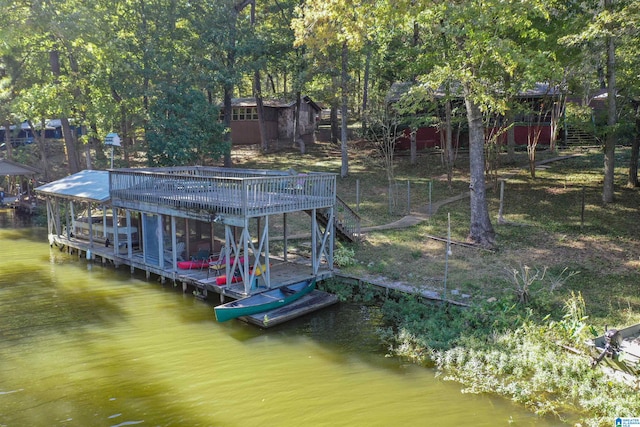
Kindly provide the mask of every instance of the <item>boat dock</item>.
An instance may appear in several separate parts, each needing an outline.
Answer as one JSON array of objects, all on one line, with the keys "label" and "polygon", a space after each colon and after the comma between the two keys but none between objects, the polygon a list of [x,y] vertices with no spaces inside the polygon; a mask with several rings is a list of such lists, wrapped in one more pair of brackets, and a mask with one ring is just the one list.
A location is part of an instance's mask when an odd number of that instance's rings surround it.
[{"label": "boat dock", "polygon": [[[129,266],[132,273],[136,270],[144,271],[148,279],[155,274],[163,284],[167,281],[181,285],[184,292],[191,287],[197,296],[206,298],[210,292],[218,293],[222,302],[227,298],[238,299],[311,278],[320,281],[333,277],[333,258],[334,238],[354,239],[359,226],[358,215],[343,207],[336,195],[335,174],[205,167],[184,167],[133,169],[114,169],[107,171],[86,170],[35,189],[46,201],[49,243],[92,261]],[[292,260],[287,245],[287,217],[288,213],[301,213],[309,220],[310,256],[302,263]],[[262,322],[262,326],[273,325],[334,303],[335,299],[325,293],[316,293],[314,297],[283,312],[270,314],[268,322]],[[270,236],[274,231],[269,222],[282,215],[283,239],[276,252],[270,245]]]}]

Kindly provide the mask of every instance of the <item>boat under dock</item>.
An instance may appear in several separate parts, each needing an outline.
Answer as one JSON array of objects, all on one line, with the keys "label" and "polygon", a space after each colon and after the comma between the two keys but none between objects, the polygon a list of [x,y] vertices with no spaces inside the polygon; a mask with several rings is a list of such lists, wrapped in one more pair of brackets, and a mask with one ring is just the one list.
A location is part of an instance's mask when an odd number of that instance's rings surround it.
[{"label": "boat under dock", "polygon": [[[174,269],[168,261],[163,268],[146,265],[141,251],[133,251],[130,259],[126,254],[116,254],[113,247],[93,245],[81,239],[52,236],[51,243],[60,249],[76,253],[77,257],[104,264],[112,264],[116,267],[123,265],[129,266],[132,273],[136,270],[145,271],[148,279],[153,274],[157,275],[160,282],[164,283],[168,281],[176,284],[181,283],[184,292],[191,287],[200,298],[207,299],[210,292],[219,294],[222,303],[227,299],[240,299],[248,296],[244,292],[244,286],[241,282],[228,285],[217,285],[217,277],[224,273],[211,271],[207,268]],[[289,305],[269,312],[240,318],[245,321],[266,328],[271,327],[318,310],[338,302],[337,296],[318,290],[314,291]],[[311,271],[310,260],[291,255],[287,261],[277,257],[272,257],[270,262],[271,288],[265,286],[264,279],[260,276],[256,276],[256,287],[251,294],[256,294],[277,287],[284,286],[314,277]],[[324,264],[315,276],[316,280],[321,281],[334,277],[334,273]]]},{"label": "boat under dock", "polygon": [[316,311],[334,304],[338,302],[338,296],[319,290],[315,290],[310,293],[295,301],[285,306],[273,310],[252,315],[239,317],[239,319],[258,326],[262,328],[269,328]]}]

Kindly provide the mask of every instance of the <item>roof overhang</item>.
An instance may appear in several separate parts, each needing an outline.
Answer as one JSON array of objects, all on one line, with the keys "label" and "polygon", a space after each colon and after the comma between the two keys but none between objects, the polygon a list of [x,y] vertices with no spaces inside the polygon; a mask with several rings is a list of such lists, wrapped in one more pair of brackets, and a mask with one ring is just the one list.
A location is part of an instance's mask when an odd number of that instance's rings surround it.
[{"label": "roof overhang", "polygon": [[25,176],[34,175],[40,173],[38,169],[25,165],[18,163],[5,159],[0,159],[0,176]]},{"label": "roof overhang", "polygon": [[91,202],[95,202],[104,204],[110,200],[109,181],[109,171],[84,170],[56,181],[35,188],[35,191],[43,195]]}]

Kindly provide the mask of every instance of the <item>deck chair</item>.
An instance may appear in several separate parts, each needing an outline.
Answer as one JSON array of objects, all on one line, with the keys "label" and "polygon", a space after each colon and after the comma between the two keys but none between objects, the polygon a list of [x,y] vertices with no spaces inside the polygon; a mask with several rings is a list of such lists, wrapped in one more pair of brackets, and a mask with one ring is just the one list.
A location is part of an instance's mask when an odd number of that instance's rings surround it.
[{"label": "deck chair", "polygon": [[225,268],[225,246],[222,246],[218,255],[217,256],[213,255],[209,258],[209,262],[207,274],[207,278],[209,277],[209,273],[212,271],[216,272],[220,270]]},{"label": "deck chair", "polygon": [[[210,256],[209,250],[207,249],[200,249],[195,255],[191,257],[191,261],[194,262],[200,262],[200,270],[202,270],[207,263],[208,260]],[[193,266],[193,264],[191,264],[189,269],[191,270]]]},{"label": "deck chair", "polygon": [[[176,247],[176,253],[177,261],[184,261],[182,254],[184,252],[185,248],[186,247],[184,242],[177,242]],[[172,250],[170,248],[164,250],[164,258],[167,260],[172,260],[173,256]]]}]

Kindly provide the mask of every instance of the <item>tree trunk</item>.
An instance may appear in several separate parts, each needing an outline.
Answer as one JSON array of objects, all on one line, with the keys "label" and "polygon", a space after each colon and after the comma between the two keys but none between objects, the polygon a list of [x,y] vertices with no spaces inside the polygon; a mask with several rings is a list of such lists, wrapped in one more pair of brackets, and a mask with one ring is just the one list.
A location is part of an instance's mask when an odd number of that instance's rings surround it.
[{"label": "tree trunk", "polygon": [[348,162],[347,139],[347,115],[348,89],[347,85],[348,81],[348,46],[346,41],[344,41],[342,46],[341,75],[341,111],[342,115],[341,120],[341,155],[342,159],[341,170],[341,177],[344,178],[348,176]]},{"label": "tree trunk", "polygon": [[229,168],[232,167],[231,152],[232,143],[231,132],[232,104],[232,91],[233,89],[231,85],[225,83],[224,92],[224,117],[223,122],[224,126],[227,130],[224,134],[223,138],[225,143],[228,144],[228,148],[225,152],[223,162],[225,167]]},{"label": "tree trunk", "polygon": [[452,115],[451,100],[447,99],[445,102],[445,140],[444,151],[446,164],[447,174],[447,178],[449,189],[452,185],[453,173],[454,155],[452,137]]},{"label": "tree trunk", "polygon": [[638,166],[640,147],[640,100],[638,100],[633,102],[636,111],[635,122],[635,129],[636,133],[632,144],[631,151],[631,156],[629,168],[628,181],[628,186],[633,188],[638,186]]},{"label": "tree trunk", "polygon": [[[75,139],[70,126],[68,118],[66,117],[61,118],[62,131],[68,163],[68,169],[70,174],[78,173],[80,170],[79,162]],[[52,72],[56,78],[56,82],[60,80],[61,74],[59,51],[55,50],[50,50],[50,66]]]},{"label": "tree trunk", "polygon": [[363,84],[362,107],[362,128],[363,134],[366,133],[368,124],[367,125],[368,92],[370,71],[371,55],[371,49],[367,41],[367,47],[365,63],[364,77]]},{"label": "tree trunk", "polygon": [[265,152],[268,150],[268,141],[264,113],[264,108],[262,95],[261,90],[261,84],[260,71],[255,69],[254,78],[254,96],[255,96],[258,119],[261,147],[262,151]]},{"label": "tree trunk", "polygon": [[[604,151],[604,168],[603,203],[612,203],[614,200],[614,181],[615,155],[616,135],[614,131],[616,120],[616,94],[615,55],[615,46],[613,36],[607,37],[607,78],[608,94],[607,98],[608,104],[607,123],[608,127]],[[611,9],[611,0],[605,0],[605,8]]]},{"label": "tree trunk", "polygon": [[484,247],[491,248],[495,247],[495,233],[490,218],[486,199],[484,145],[484,128],[482,118],[482,113],[479,106],[467,96],[468,91],[465,89],[465,100],[469,130],[470,182],[470,229],[469,240]]},{"label": "tree trunk", "polygon": [[74,133],[71,128],[69,121],[67,117],[61,119],[61,123],[62,133],[65,144],[65,149],[67,157],[68,163],[68,169],[70,174],[78,173],[80,170],[79,160],[77,151],[76,140]]},{"label": "tree trunk", "polygon": [[557,146],[559,126],[560,120],[563,114],[565,107],[565,97],[562,92],[559,96],[557,101],[552,104],[551,113],[550,140],[550,151],[556,154],[557,150]]},{"label": "tree trunk", "polygon": [[[93,146],[95,150],[95,156],[99,163],[104,164],[107,160],[103,146],[103,140],[100,139],[94,136],[89,139],[89,145]],[[98,129],[96,124],[92,123],[91,127],[93,135],[98,135]],[[124,139],[124,134],[120,133],[121,143]]]},{"label": "tree trunk", "polygon": [[10,128],[11,124],[7,118],[4,122],[4,129],[5,127],[4,136],[5,145],[7,152],[7,159],[9,160],[13,160],[13,147],[11,143],[12,138],[11,137],[11,132]]},{"label": "tree trunk", "polygon": [[300,112],[302,100],[301,99],[301,93],[298,89],[296,92],[296,99],[294,123],[294,134],[293,132],[294,143],[299,145],[300,151],[301,154],[305,154],[306,150],[305,144],[300,131]]},{"label": "tree trunk", "polygon": [[[37,144],[40,154],[40,163],[43,175],[42,177],[45,182],[50,182],[50,174],[48,160],[48,156],[46,148],[45,131],[45,127],[46,123],[45,119],[41,119],[41,132],[38,134],[34,133],[35,140]],[[29,122],[30,129],[36,129],[31,122]]]},{"label": "tree trunk", "polygon": [[514,114],[511,108],[507,110],[505,118],[507,128],[507,162],[510,164],[514,162],[515,156],[515,131]]},{"label": "tree trunk", "polygon": [[332,144],[337,144],[339,139],[339,129],[340,127],[338,121],[338,111],[339,105],[332,103],[330,111],[330,121],[331,135],[330,140]]},{"label": "tree trunk", "polygon": [[133,140],[133,135],[130,134],[129,129],[129,123],[127,119],[127,113],[125,105],[121,103],[120,110],[120,127],[123,158],[124,163],[126,167],[131,167],[130,156],[130,149],[134,147]]},{"label": "tree trunk", "polygon": [[410,164],[413,165],[417,164],[417,129],[410,128]]},{"label": "tree trunk", "polygon": [[[266,131],[263,100],[262,96],[260,70],[257,67],[254,73],[254,86],[253,88],[257,111],[261,146],[262,151],[265,152],[268,150],[268,142]],[[253,31],[255,31],[256,21],[256,4],[255,0],[250,0],[250,23]]]},{"label": "tree trunk", "polygon": [[91,170],[93,169],[92,165],[91,152],[91,143],[86,143],[88,144],[84,144],[85,152],[86,168],[87,170]]},{"label": "tree trunk", "polygon": [[232,102],[234,83],[231,77],[235,76],[236,54],[236,40],[237,30],[236,26],[239,11],[243,8],[247,6],[248,2],[244,1],[242,3],[235,5],[232,14],[230,29],[230,47],[227,51],[226,56],[226,77],[223,84],[223,102],[224,114],[223,123],[226,130],[224,134],[223,139],[227,146],[224,155],[223,163],[224,167],[231,168],[232,166],[231,151],[233,142],[232,139],[231,124],[233,111]]}]

